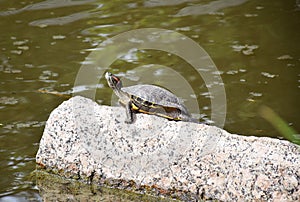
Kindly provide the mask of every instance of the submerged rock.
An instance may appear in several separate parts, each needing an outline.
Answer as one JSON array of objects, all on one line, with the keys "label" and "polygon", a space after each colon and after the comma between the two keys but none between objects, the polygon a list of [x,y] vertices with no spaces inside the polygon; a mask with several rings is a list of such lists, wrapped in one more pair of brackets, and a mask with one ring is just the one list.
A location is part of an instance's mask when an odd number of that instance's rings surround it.
[{"label": "submerged rock", "polygon": [[253,200],[296,201],[300,200],[300,147],[287,141],[263,137],[248,137],[231,134],[217,127],[185,122],[177,122],[146,114],[137,114],[136,121],[132,124],[124,123],[126,117],[124,108],[118,107],[101,106],[89,99],[77,96],[63,103],[52,112],[47,122],[36,157],[36,161],[41,167],[65,177],[79,179],[91,183],[146,193],[161,195],[167,195],[188,201],[202,199],[230,200],[249,201]]}]

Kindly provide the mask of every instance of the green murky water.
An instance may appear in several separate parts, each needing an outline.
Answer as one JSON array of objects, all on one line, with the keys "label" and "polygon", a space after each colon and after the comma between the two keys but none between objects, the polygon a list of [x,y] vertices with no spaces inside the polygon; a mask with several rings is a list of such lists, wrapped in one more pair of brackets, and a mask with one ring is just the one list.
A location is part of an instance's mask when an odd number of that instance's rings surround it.
[{"label": "green murky water", "polygon": [[[233,0],[222,1],[172,0],[158,1],[154,0],[134,1],[101,1],[97,0],[79,1],[72,0],[62,1],[57,0],[31,1],[4,0],[0,2],[0,153],[0,170],[1,174],[0,185],[0,201],[14,201],[41,200],[38,190],[26,177],[35,167],[35,156],[45,123],[51,111],[67,98],[46,93],[44,91],[57,92],[68,95],[72,91],[77,72],[90,52],[102,42],[126,31],[141,28],[162,28],[176,31],[189,37],[202,46],[213,59],[225,84],[227,109],[225,129],[231,132],[246,135],[266,136],[283,138],[257,111],[262,106],[268,106],[296,130],[300,131],[299,119],[300,87],[300,39],[299,35],[300,21],[300,2],[296,0],[259,1]],[[178,57],[161,51],[149,50],[136,50],[127,54],[112,64],[109,70],[122,76],[126,76],[135,82],[136,68],[146,65],[159,64],[170,68],[180,74],[191,86],[194,92],[190,97],[199,102],[200,116],[203,121],[209,121],[211,110],[209,93],[203,81],[186,61]],[[111,92],[102,78],[98,87],[96,98],[99,103],[110,105],[111,101]],[[157,73],[150,76],[161,82],[169,75]],[[186,103],[191,112],[195,111],[187,99]]]}]

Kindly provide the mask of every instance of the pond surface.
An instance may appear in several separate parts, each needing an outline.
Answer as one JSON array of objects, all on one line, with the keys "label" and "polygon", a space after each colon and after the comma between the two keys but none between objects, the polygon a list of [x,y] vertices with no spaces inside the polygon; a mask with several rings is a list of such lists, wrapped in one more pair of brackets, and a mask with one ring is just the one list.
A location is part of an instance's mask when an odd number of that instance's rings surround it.
[{"label": "pond surface", "polygon": [[[261,117],[259,110],[261,106],[268,106],[297,131],[300,131],[299,117],[300,89],[300,28],[300,1],[296,0],[283,1],[231,0],[202,1],[198,0],[167,0],[163,1],[151,0],[138,1],[60,0],[31,1],[2,0],[0,10],[0,142],[0,201],[37,201],[41,200],[37,187],[28,179],[28,175],[35,169],[35,157],[46,120],[52,110],[71,95],[77,73],[87,56],[102,42],[126,31],[143,28],[161,28],[176,31],[192,39],[204,48],[213,60],[224,83],[227,105],[226,122],[224,128],[230,132],[245,135],[265,136],[283,138],[281,134],[267,121]],[[159,74],[161,66],[168,67],[183,77],[194,91],[185,98],[187,106],[193,115],[205,122],[210,122],[211,107],[209,91],[202,79],[185,60],[179,57],[162,51],[152,50],[133,50],[109,66],[109,71],[125,77],[134,82],[144,83],[135,75],[152,65],[157,65],[156,74],[148,75],[162,85],[170,75],[168,72]],[[96,100],[102,104],[111,105],[111,91],[105,81],[101,79],[97,88]],[[200,115],[193,107],[188,98],[198,101]],[[180,86],[182,81],[175,84]]]}]

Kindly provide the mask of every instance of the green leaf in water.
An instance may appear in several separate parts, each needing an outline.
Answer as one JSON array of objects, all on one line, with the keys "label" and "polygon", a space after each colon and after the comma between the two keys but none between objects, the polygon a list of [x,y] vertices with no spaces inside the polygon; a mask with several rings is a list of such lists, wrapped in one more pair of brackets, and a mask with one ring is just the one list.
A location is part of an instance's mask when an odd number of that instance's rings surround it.
[{"label": "green leaf in water", "polygon": [[265,119],[273,125],[273,127],[277,129],[282,135],[284,137],[288,140],[296,144],[300,145],[300,135],[291,127],[277,114],[270,108],[266,106],[261,106],[259,110],[259,114]]}]

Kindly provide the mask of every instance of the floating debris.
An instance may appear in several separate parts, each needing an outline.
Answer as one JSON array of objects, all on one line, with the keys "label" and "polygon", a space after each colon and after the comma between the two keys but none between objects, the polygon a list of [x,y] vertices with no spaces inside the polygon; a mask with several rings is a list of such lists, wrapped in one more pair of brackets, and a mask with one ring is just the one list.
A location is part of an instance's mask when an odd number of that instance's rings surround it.
[{"label": "floating debris", "polygon": [[66,36],[62,35],[55,35],[51,37],[56,40],[61,40],[66,38]]},{"label": "floating debris", "polygon": [[233,75],[238,73],[240,71],[236,70],[230,70],[226,72],[226,74]]},{"label": "floating debris", "polygon": [[262,93],[254,92],[250,92],[249,94],[255,97],[261,97],[263,94]]},{"label": "floating debris", "polygon": [[234,45],[230,46],[232,47],[234,51],[238,52],[242,52],[245,55],[252,55],[254,54],[254,50],[259,48],[259,46],[257,45],[250,45],[246,44],[244,45]]},{"label": "floating debris", "polygon": [[10,51],[12,54],[20,55],[24,52],[21,50],[14,50]]},{"label": "floating debris", "polygon": [[257,17],[259,15],[257,14],[245,14],[244,16],[249,18],[250,17]]},{"label": "floating debris", "polygon": [[261,10],[265,8],[262,6],[257,6],[256,8],[257,10]]},{"label": "floating debris", "polygon": [[289,60],[293,59],[293,57],[289,55],[283,55],[276,58],[279,60]]},{"label": "floating debris", "polygon": [[18,103],[18,99],[17,99],[13,97],[9,97],[3,96],[5,97],[0,97],[0,104],[7,105],[14,105]]},{"label": "floating debris", "polygon": [[176,28],[176,31],[191,31],[191,27],[187,26],[188,27],[180,27]]},{"label": "floating debris", "polygon": [[2,125],[4,129],[8,129],[10,130],[16,128],[14,129],[27,128],[37,128],[45,126],[46,121],[29,121],[27,122],[15,122],[8,124],[4,125],[3,123]]},{"label": "floating debris", "polygon": [[18,46],[24,45],[29,42],[28,41],[27,39],[25,40],[15,41],[14,40],[13,45]]},{"label": "floating debris", "polygon": [[274,77],[279,76],[277,75],[271,74],[267,72],[261,72],[261,75],[266,77],[269,78],[276,78]]},{"label": "floating debris", "polygon": [[295,67],[297,65],[293,64],[289,63],[288,65],[287,63],[287,67]]},{"label": "floating debris", "polygon": [[33,64],[32,64],[27,63],[23,65],[28,68],[33,68],[34,67]]},{"label": "floating debris", "polygon": [[45,28],[49,26],[46,24],[39,24],[38,27],[43,28]]},{"label": "floating debris", "polygon": [[27,46],[18,46],[17,48],[21,50],[29,50],[29,47]]},{"label": "floating debris", "polygon": [[60,97],[69,98],[71,97],[71,95],[64,93],[66,92],[51,91],[43,89],[39,89],[38,92],[48,94],[55,95]]}]

